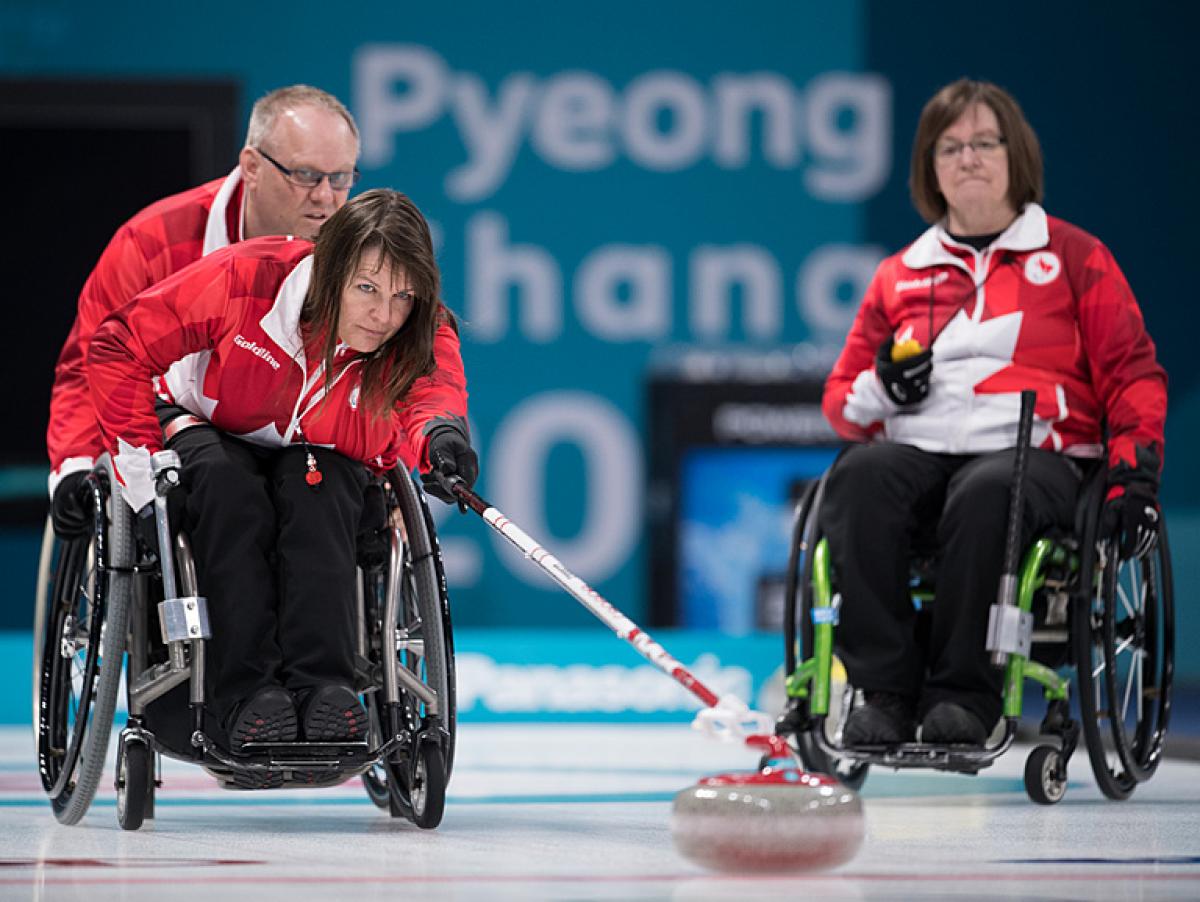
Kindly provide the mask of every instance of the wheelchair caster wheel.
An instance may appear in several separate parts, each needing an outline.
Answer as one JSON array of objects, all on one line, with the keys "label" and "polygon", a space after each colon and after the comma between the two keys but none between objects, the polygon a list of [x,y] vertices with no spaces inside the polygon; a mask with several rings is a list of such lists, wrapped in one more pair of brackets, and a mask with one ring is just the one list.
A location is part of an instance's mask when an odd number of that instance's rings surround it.
[{"label": "wheelchair caster wheel", "polygon": [[409,779],[409,798],[413,823],[424,829],[434,829],[440,822],[444,812],[446,781],[444,758],[440,747],[433,742],[420,742],[411,764]]},{"label": "wheelchair caster wheel", "polygon": [[136,830],[141,827],[147,815],[153,809],[153,752],[143,741],[131,741],[126,743],[122,752],[117,778],[117,815],[120,826],[126,830]]},{"label": "wheelchair caster wheel", "polygon": [[1065,795],[1067,784],[1064,762],[1058,749],[1048,745],[1042,745],[1033,749],[1026,762],[1024,777],[1025,788],[1030,798],[1038,804],[1049,805],[1059,802]]}]

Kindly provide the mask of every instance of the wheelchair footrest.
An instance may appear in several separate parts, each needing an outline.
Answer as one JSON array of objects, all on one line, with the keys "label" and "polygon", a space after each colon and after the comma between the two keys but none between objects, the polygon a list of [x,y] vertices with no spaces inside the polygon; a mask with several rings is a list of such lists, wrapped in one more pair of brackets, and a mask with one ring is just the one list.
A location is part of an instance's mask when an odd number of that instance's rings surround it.
[{"label": "wheelchair footrest", "polygon": [[888,746],[857,746],[846,751],[852,751],[854,759],[870,764],[898,769],[905,768],[919,768],[941,770],[960,773],[974,774],[992,764],[996,756],[994,749],[976,746],[964,746],[958,747],[914,742]]},{"label": "wheelchair footrest", "polygon": [[289,788],[334,785],[361,773],[375,761],[380,749],[372,750],[367,742],[273,742],[247,743],[238,755],[228,755],[209,746],[202,766],[226,789],[243,790]]},{"label": "wheelchair footrest", "polygon": [[996,744],[980,746],[935,744],[919,742],[908,742],[891,745],[834,746],[824,736],[824,717],[815,718],[815,731],[811,734],[823,753],[835,759],[894,768],[921,768],[973,774],[989,766],[1012,745],[1016,735],[1017,718],[1006,718],[1004,737]]},{"label": "wheelchair footrest", "polygon": [[365,763],[370,757],[370,747],[366,741],[331,741],[327,742],[268,742],[246,743],[239,754],[234,757],[235,761],[242,759],[247,763],[264,764],[283,767],[292,766],[302,766],[306,768],[352,766],[360,762]]}]

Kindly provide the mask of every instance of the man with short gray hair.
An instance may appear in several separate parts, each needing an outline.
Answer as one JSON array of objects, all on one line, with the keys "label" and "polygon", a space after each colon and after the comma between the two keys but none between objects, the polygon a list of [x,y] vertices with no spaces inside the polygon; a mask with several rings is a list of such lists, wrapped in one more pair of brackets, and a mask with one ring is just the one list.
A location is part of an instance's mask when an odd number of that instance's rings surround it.
[{"label": "man with short gray hair", "polygon": [[338,99],[314,86],[294,85],[275,90],[258,100],[252,109],[246,141],[234,170],[227,176],[158,201],[135,215],[116,232],[81,291],[76,320],[59,357],[52,394],[47,443],[51,466],[50,485],[54,529],[63,537],[81,534],[89,527],[78,499],[79,488],[102,448],[84,368],[91,335],[106,316],[136,295],[211,252],[245,239],[273,235],[291,235],[314,240],[322,224],[345,203],[358,175],[359,134],[352,115]]}]

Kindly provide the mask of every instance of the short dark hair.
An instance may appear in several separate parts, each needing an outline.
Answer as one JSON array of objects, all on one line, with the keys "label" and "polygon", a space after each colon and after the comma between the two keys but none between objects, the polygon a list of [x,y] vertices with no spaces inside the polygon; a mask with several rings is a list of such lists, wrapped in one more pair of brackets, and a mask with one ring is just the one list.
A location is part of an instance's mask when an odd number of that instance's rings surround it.
[{"label": "short dark hair", "polygon": [[315,244],[311,282],[301,311],[300,324],[311,335],[321,337],[327,389],[333,378],[333,359],[337,348],[341,299],[365,251],[377,248],[393,270],[403,269],[415,297],[412,312],[399,330],[364,361],[361,377],[363,407],[382,417],[402,398],[417,379],[435,370],[433,346],[437,330],[444,321],[457,328],[453,317],[440,300],[440,277],[428,224],[414,203],[402,193],[387,189],[369,190],[346,203],[320,228]]},{"label": "short dark hair", "polygon": [[996,116],[1007,152],[1009,175],[1008,198],[1014,210],[1019,211],[1028,203],[1041,201],[1043,196],[1043,162],[1038,139],[1016,100],[1007,91],[992,83],[963,78],[943,87],[925,104],[919,120],[913,145],[909,185],[912,202],[924,220],[930,223],[939,222],[947,213],[947,202],[938,188],[934,157],[935,144],[942,133],[975,104],[985,103]]}]

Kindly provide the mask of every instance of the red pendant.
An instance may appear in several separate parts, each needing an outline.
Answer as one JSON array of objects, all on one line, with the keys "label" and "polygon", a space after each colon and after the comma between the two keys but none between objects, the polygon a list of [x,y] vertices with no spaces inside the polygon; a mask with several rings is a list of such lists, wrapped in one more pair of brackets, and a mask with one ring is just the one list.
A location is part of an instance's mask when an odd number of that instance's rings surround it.
[{"label": "red pendant", "polygon": [[306,464],[307,472],[305,475],[305,479],[308,485],[315,489],[321,482],[323,477],[317,465],[315,457],[311,451],[306,451]]}]

